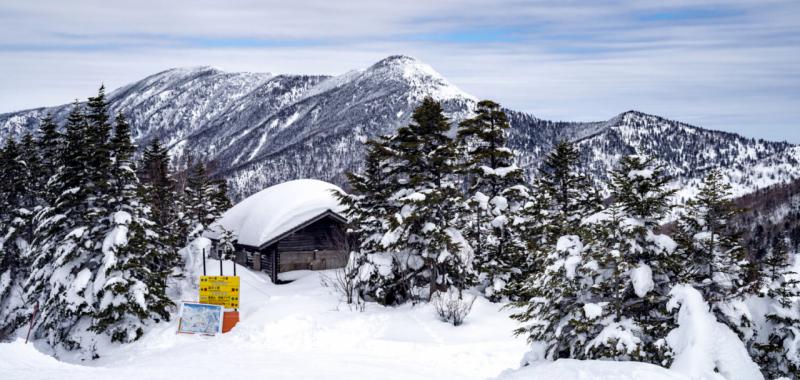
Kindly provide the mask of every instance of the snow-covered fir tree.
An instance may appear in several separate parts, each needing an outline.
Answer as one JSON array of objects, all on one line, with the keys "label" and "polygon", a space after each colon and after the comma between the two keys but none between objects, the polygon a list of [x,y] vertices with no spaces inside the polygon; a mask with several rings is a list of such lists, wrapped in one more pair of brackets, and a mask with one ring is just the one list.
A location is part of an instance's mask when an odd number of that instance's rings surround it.
[{"label": "snow-covered fir tree", "polygon": [[52,115],[48,114],[41,120],[38,133],[36,140],[36,145],[39,158],[40,167],[38,179],[36,179],[38,183],[37,187],[41,190],[42,203],[48,205],[52,203],[57,195],[54,190],[55,186],[51,186],[54,177],[61,164],[64,144],[64,136],[59,130],[57,125],[53,120]]},{"label": "snow-covered fir tree", "polygon": [[[597,309],[597,305],[584,306],[592,297],[590,291],[591,279],[586,278],[587,269],[580,266],[586,253],[585,242],[588,238],[589,230],[580,224],[583,219],[599,210],[602,206],[598,193],[587,176],[580,173],[577,150],[570,143],[560,142],[547,157],[539,171],[541,176],[536,179],[534,189],[537,194],[532,205],[526,208],[529,229],[528,242],[528,256],[526,278],[520,285],[515,296],[515,305],[522,310],[512,316],[523,324],[516,333],[545,344],[548,358],[581,357],[587,331],[587,313],[591,314]],[[595,269],[595,266],[587,264],[587,268]]]},{"label": "snow-covered fir tree", "polygon": [[400,274],[401,263],[398,257],[388,252],[382,244],[382,238],[389,229],[390,220],[399,210],[389,199],[394,192],[392,159],[394,152],[388,149],[386,137],[367,142],[366,157],[362,173],[347,173],[348,182],[353,190],[349,193],[336,193],[337,198],[346,208],[346,214],[350,226],[348,230],[350,250],[350,255],[346,269],[347,280],[352,282],[360,298],[388,305],[399,303],[410,298],[409,289],[402,283],[408,280]]},{"label": "snow-covered fir tree", "polygon": [[166,295],[166,279],[170,273],[159,270],[160,256],[169,254],[168,249],[160,240],[160,236],[150,229],[154,223],[147,219],[149,210],[140,199],[139,183],[132,158],[134,150],[130,137],[130,127],[120,113],[116,119],[113,136],[110,141],[111,167],[113,174],[109,182],[110,230],[106,232],[102,247],[103,258],[101,268],[95,276],[93,289],[97,294],[98,299],[91,329],[95,332],[108,334],[112,341],[127,343],[138,339],[143,333],[144,326],[150,321],[169,320],[169,306],[173,305]]},{"label": "snow-covered fir tree", "polygon": [[561,236],[578,234],[583,228],[581,224],[584,219],[598,211],[602,208],[601,198],[590,177],[581,171],[578,151],[574,145],[565,141],[560,141],[555,147],[551,153],[547,155],[538,171],[539,175],[535,181],[535,189],[546,195],[545,209],[547,217],[547,222],[543,229],[544,241],[554,243]]},{"label": "snow-covered fir tree", "polygon": [[667,188],[669,180],[664,167],[650,157],[628,156],[622,159],[618,168],[612,172],[609,186],[613,202],[607,209],[587,218],[584,222],[591,230],[587,251],[580,268],[586,278],[590,278],[590,297],[585,298],[583,325],[581,329],[587,333],[579,351],[584,359],[599,359],[636,360],[667,366],[672,354],[664,339],[674,325],[674,318],[667,313],[666,306],[671,288],[675,283],[677,265],[675,251],[677,245],[670,237],[658,233],[659,222],[666,216],[671,207],[670,199],[675,191]]},{"label": "snow-covered fir tree", "polygon": [[677,223],[678,230],[675,238],[680,247],[678,252],[681,257],[680,274],[680,282],[690,284],[701,293],[712,309],[719,320],[727,324],[746,340],[752,338],[751,324],[746,307],[743,302],[744,296],[754,290],[754,286],[748,285],[747,271],[749,265],[747,261],[747,252],[739,242],[739,233],[733,230],[730,222],[738,212],[731,199],[731,186],[725,182],[720,171],[712,170],[705,178],[696,197],[688,201],[684,211]]},{"label": "snow-covered fir tree", "polygon": [[760,297],[766,301],[768,308],[766,315],[766,325],[761,328],[762,336],[758,336],[750,351],[751,355],[761,368],[766,377],[775,379],[783,377],[791,379],[800,379],[800,275],[792,270],[792,256],[797,256],[790,253],[785,238],[779,237],[773,244],[766,257],[762,258],[759,264],[761,283],[759,291]]},{"label": "snow-covered fir tree", "polygon": [[93,191],[91,169],[88,164],[93,148],[85,142],[89,127],[85,117],[83,107],[76,102],[66,123],[62,164],[51,183],[57,196],[52,205],[44,208],[37,216],[36,256],[33,263],[33,270],[27,282],[27,298],[31,306],[37,302],[40,307],[38,322],[34,327],[33,337],[44,338],[50,345],[70,349],[80,348],[82,343],[78,333],[78,322],[83,321],[82,329],[88,328],[90,322],[88,318],[93,310],[93,292],[89,285],[93,272],[101,261],[88,231],[96,219],[89,216],[95,195]]},{"label": "snow-covered fir tree", "polygon": [[389,142],[396,154],[397,165],[394,175],[398,190],[389,197],[400,210],[391,221],[390,229],[381,241],[385,248],[409,255],[405,260],[410,264],[403,270],[413,272],[402,276],[410,276],[416,279],[410,283],[409,289],[420,288],[427,284],[427,299],[438,291],[449,291],[451,287],[461,291],[473,283],[472,251],[461,231],[464,226],[467,213],[465,200],[456,182],[457,156],[454,143],[446,134],[450,128],[449,122],[444,115],[440,104],[431,98],[425,98],[412,116],[412,123],[398,130]]},{"label": "snow-covered fir tree", "polygon": [[192,240],[198,236],[212,223],[221,216],[224,211],[232,206],[227,195],[227,185],[225,181],[220,179],[213,179],[209,177],[207,164],[201,161],[192,164],[190,160],[186,186],[184,190],[181,215],[182,230],[181,235],[186,237],[187,242]]},{"label": "snow-covered fir tree", "polygon": [[508,294],[507,284],[520,282],[520,268],[524,266],[526,249],[523,237],[523,222],[522,211],[529,197],[528,189],[525,184],[523,172],[514,162],[514,154],[507,146],[509,123],[499,104],[485,100],[477,103],[476,116],[460,123],[457,136],[457,144],[464,161],[462,169],[467,180],[467,201],[473,216],[467,223],[466,236],[475,254],[474,265],[480,276],[485,295],[495,302]]},{"label": "snow-covered fir tree", "polygon": [[[81,349],[84,356],[97,357],[96,344],[104,339],[124,342],[134,340],[141,336],[141,326],[151,321],[166,318],[169,302],[164,293],[166,273],[154,270],[151,264],[163,252],[157,235],[146,229],[153,223],[147,220],[147,209],[139,199],[138,181],[132,160],[133,148],[131,144],[129,127],[121,115],[117,119],[112,138],[108,115],[101,115],[108,110],[102,88],[97,96],[89,99],[87,111],[76,103],[65,126],[64,145],[58,160],[60,164],[49,184],[55,197],[53,202],[38,212],[35,219],[37,223],[32,271],[25,285],[28,308],[38,303],[40,312],[33,330],[33,338],[42,338],[57,351]],[[138,246],[127,247],[129,241],[135,242]]]},{"label": "snow-covered fir tree", "polygon": [[[7,148],[0,156],[2,168],[0,171],[2,208],[5,212],[1,213],[2,242],[0,252],[3,257],[0,272],[5,272],[0,298],[0,338],[10,333],[21,325],[27,318],[24,291],[34,257],[32,247],[34,240],[36,223],[34,217],[55,198],[48,184],[61,163],[62,139],[51,116],[47,115],[40,123],[39,136],[35,139],[29,134],[24,135],[20,145],[12,139],[7,140]],[[9,270],[13,266],[17,269]]]},{"label": "snow-covered fir tree", "polygon": [[150,213],[150,218],[153,222],[152,229],[158,233],[162,241],[169,249],[156,259],[159,271],[169,270],[181,267],[181,259],[177,252],[186,243],[182,227],[180,214],[182,210],[173,173],[171,169],[170,157],[167,149],[163,147],[158,139],[154,139],[144,150],[138,172],[141,183],[142,200],[148,206]]},{"label": "snow-covered fir tree", "polygon": [[0,154],[0,339],[12,332],[22,321],[22,316],[14,312],[20,305],[20,294],[22,290],[22,282],[29,272],[29,248],[31,241],[31,219],[35,204],[31,204],[34,197],[31,192],[33,180],[24,157],[31,154],[23,154],[20,146],[14,139],[8,139]]},{"label": "snow-covered fir tree", "polygon": [[450,126],[442,111],[441,104],[427,97],[413,114],[411,124],[398,130],[396,134],[370,143],[367,172],[350,176],[359,195],[345,198],[345,203],[355,205],[351,211],[358,247],[351,260],[357,268],[361,285],[358,289],[368,297],[388,305],[430,298],[435,292],[465,289],[474,282],[472,250],[462,233],[468,213],[466,203],[457,183],[458,156],[454,142],[447,135]]}]

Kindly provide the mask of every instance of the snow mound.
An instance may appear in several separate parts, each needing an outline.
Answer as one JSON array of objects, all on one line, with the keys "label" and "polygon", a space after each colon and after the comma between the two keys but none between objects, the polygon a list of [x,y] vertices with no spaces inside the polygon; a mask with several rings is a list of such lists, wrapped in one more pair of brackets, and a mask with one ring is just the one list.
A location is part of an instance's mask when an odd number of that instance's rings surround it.
[{"label": "snow mound", "polygon": [[[335,271],[286,271],[286,278],[295,280],[285,285],[273,285],[267,274],[237,266],[237,273],[240,277],[240,322],[231,332],[213,337],[177,333],[178,319],[149,326],[140,340],[130,344],[103,347],[99,360],[82,362],[67,357],[73,364],[61,362],[21,342],[0,343],[0,380],[80,380],[99,379],[132,380],[219,379],[310,379],[343,380],[373,379],[390,380],[426,379],[447,380],[480,380],[495,376],[505,369],[518,366],[520,357],[530,348],[525,339],[509,333],[517,325],[508,315],[512,312],[479,296],[466,322],[458,327],[440,321],[432,305],[427,304],[384,307],[370,303],[363,311],[352,310],[342,302],[338,293],[320,285],[323,276],[332,277]],[[185,253],[199,260],[196,250],[206,246],[208,240],[198,239]],[[208,275],[219,275],[219,261],[210,259],[206,263]],[[201,270],[185,273],[188,282],[196,283],[202,272],[202,261],[196,261]],[[185,297],[172,300],[197,301],[198,294],[196,285]],[[226,276],[233,273],[232,261],[224,261],[223,265]]]},{"label": "snow mound", "polygon": [[507,371],[495,379],[500,380],[597,380],[686,380],[690,379],[680,374],[651,364],[634,362],[596,361],[585,361],[569,359],[562,359],[554,362],[538,362],[517,370]]},{"label": "snow mound", "polygon": [[329,210],[339,214],[343,211],[343,207],[333,195],[333,191],[343,191],[338,187],[329,183],[312,179],[300,179],[286,182],[267,188],[245,199],[223,214],[221,218],[209,227],[204,236],[213,239],[218,239],[223,229],[233,232],[240,244],[258,247],[305,222]]},{"label": "snow mound", "polygon": [[25,344],[24,339],[18,339],[9,343],[0,344],[0,378],[7,379],[29,379],[33,373],[40,378],[59,378],[62,373],[66,371],[73,373],[78,373],[86,376],[89,369],[78,365],[62,362],[53,357],[39,351],[35,348],[33,343]]},{"label": "snow mound", "polygon": [[667,307],[671,309],[680,307],[678,318],[679,327],[671,331],[667,337],[667,342],[676,354],[671,369],[696,379],[711,380],[717,379],[738,380],[764,380],[758,367],[752,361],[744,345],[735,333],[725,325],[717,321],[699,291],[688,285],[676,285],[670,292],[671,299]]}]

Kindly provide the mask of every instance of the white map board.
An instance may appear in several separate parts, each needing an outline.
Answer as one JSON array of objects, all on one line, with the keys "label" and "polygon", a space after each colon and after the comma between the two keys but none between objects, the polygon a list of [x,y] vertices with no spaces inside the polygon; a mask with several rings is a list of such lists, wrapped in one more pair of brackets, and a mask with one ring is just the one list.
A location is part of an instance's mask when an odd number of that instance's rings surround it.
[{"label": "white map board", "polygon": [[201,334],[206,335],[213,335],[221,333],[223,321],[223,307],[219,305],[213,305],[190,302],[182,302],[181,309],[178,333]]}]

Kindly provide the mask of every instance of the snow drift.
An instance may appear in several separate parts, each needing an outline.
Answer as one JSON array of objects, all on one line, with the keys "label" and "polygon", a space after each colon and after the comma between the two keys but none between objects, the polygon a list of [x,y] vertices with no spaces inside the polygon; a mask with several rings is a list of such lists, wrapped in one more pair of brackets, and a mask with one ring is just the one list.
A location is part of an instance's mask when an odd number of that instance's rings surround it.
[{"label": "snow drift", "polygon": [[676,353],[671,369],[689,376],[694,379],[713,380],[717,379],[738,380],[764,380],[760,370],[750,357],[744,345],[735,333],[725,325],[717,321],[699,291],[688,285],[677,285],[670,291],[671,299],[667,307],[673,309],[679,307],[678,319],[679,327],[670,332],[666,340]]}]

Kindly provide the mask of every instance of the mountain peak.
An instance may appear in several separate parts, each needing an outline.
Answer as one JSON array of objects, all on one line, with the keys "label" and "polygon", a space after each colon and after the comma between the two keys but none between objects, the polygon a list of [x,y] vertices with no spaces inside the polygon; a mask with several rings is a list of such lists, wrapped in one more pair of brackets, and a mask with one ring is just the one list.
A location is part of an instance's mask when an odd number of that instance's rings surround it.
[{"label": "mountain peak", "polygon": [[216,68],[212,66],[204,65],[200,66],[176,67],[168,69],[154,75],[166,74],[181,75],[203,73],[209,73],[213,74],[224,73],[221,69]]},{"label": "mountain peak", "polygon": [[398,65],[411,64],[419,62],[416,58],[406,55],[398,54],[396,55],[391,55],[379,61],[373,65],[373,67],[394,65]]},{"label": "mountain peak", "polygon": [[412,88],[410,95],[413,97],[431,96],[438,100],[461,98],[475,100],[471,95],[467,94],[449,82],[438,72],[434,68],[427,64],[410,56],[404,55],[391,55],[377,62],[365,70],[365,74],[396,79],[400,80],[409,84]]}]

